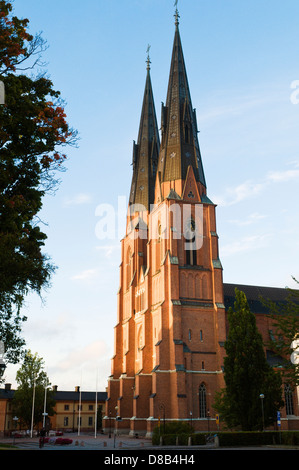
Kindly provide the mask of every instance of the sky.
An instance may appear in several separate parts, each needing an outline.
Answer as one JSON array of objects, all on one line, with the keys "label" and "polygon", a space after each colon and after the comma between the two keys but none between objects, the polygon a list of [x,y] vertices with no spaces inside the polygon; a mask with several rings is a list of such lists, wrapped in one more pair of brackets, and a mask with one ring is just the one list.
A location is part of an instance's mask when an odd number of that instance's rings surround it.
[{"label": "sky", "polygon": [[[105,390],[110,372],[117,308],[117,292],[119,285],[120,241],[124,234],[126,209],[131,181],[133,140],[137,140],[146,73],[147,48],[150,44],[151,74],[157,117],[160,124],[161,101],[165,103],[174,34],[174,0],[53,0],[47,2],[36,0],[13,0],[15,16],[29,19],[31,34],[41,31],[48,44],[43,60],[47,62],[46,71],[64,100],[68,123],[79,131],[78,148],[68,150],[67,171],[60,175],[60,185],[55,195],[46,195],[40,215],[47,238],[45,250],[57,267],[51,287],[43,296],[29,295],[23,313],[29,317],[23,328],[26,347],[43,359],[50,382],[61,390],[73,390],[79,384],[83,390]],[[299,219],[298,196],[299,174],[299,0],[180,0],[178,4],[181,37],[193,105],[197,113],[200,145],[209,197],[217,206],[217,229],[224,282],[279,287],[298,287],[291,277],[299,278]],[[103,210],[109,206],[115,221],[115,229],[104,236],[99,227],[103,219]],[[16,388],[15,373],[21,367],[8,365],[5,375],[6,382]]]}]

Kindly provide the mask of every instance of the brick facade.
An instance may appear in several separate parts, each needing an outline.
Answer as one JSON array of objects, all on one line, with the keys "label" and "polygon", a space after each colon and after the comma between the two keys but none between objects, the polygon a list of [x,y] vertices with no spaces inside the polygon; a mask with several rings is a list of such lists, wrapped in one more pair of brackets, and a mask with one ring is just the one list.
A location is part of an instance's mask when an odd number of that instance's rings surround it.
[{"label": "brick facade", "polygon": [[[107,428],[110,420],[120,416],[122,421],[115,421],[119,432],[134,434],[141,433],[149,436],[159,421],[183,420],[190,422],[196,430],[216,429],[215,414],[212,406],[215,392],[224,386],[223,371],[224,345],[227,331],[222,266],[219,258],[218,237],[216,223],[216,207],[208,197],[197,137],[197,127],[195,111],[192,107],[178,26],[177,17],[166,105],[162,104],[161,131],[161,145],[158,138],[151,85],[148,68],[138,141],[133,150],[133,173],[126,233],[121,243],[120,285],[118,293],[117,323],[115,327],[115,345],[111,374],[108,380],[108,396],[103,427]],[[259,326],[266,336],[269,328],[268,319],[261,314],[257,318]],[[145,188],[147,197],[145,204],[144,193]],[[154,192],[151,186],[155,180]]]}]

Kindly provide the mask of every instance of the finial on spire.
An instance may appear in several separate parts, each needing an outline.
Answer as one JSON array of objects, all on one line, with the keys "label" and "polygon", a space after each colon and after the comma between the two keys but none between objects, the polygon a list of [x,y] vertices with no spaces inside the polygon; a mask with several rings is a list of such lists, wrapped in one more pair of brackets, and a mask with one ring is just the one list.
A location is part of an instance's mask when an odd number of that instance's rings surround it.
[{"label": "finial on spire", "polygon": [[152,46],[148,45],[147,49],[146,53],[147,51],[147,61],[146,59],[147,67],[148,72],[150,69],[150,65],[151,63],[149,53],[151,47]]},{"label": "finial on spire", "polygon": [[177,28],[179,24],[179,17],[180,17],[177,6],[178,2],[178,0],[175,0],[174,7],[175,5],[175,9],[176,7],[174,18],[175,16],[175,24]]}]

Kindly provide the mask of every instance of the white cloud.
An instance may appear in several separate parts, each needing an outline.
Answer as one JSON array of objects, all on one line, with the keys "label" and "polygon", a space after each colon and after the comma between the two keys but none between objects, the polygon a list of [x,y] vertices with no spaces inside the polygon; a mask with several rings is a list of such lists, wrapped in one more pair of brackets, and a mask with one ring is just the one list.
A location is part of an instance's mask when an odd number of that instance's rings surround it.
[{"label": "white cloud", "polygon": [[286,182],[295,179],[299,178],[299,169],[292,169],[294,170],[278,171],[273,171],[267,174],[267,180],[274,183],[279,182]]},{"label": "white cloud", "polygon": [[84,193],[78,193],[78,194],[71,198],[65,199],[64,204],[64,206],[69,206],[86,204],[91,202],[92,200],[92,198],[90,194]]},{"label": "white cloud", "polygon": [[108,354],[108,349],[106,343],[103,341],[95,341],[79,349],[75,349],[70,351],[65,358],[61,359],[57,365],[60,370],[67,370],[75,366],[76,368],[80,367],[89,362],[93,362],[99,358]]},{"label": "white cloud", "polygon": [[60,390],[74,389],[75,385],[80,385],[81,390],[95,390],[97,385],[97,390],[104,390],[107,385],[107,378],[110,373],[110,359],[112,352],[111,347],[102,340],[96,340],[80,347],[74,344],[68,349],[65,355],[60,351],[59,355],[54,358],[53,354],[51,363],[48,367],[48,374],[52,384],[57,384]]},{"label": "white cloud", "polygon": [[263,219],[267,217],[267,216],[257,213],[251,213],[247,218],[243,220],[239,219],[230,220],[229,222],[239,226],[245,226],[250,225]]},{"label": "white cloud", "polygon": [[223,97],[227,95],[227,90],[219,90],[216,97],[217,103],[214,107],[210,106],[208,111],[205,113],[201,113],[200,118],[202,122],[213,119],[222,118],[224,117],[227,121],[228,116],[232,117],[243,116],[245,112],[270,103],[273,101],[271,94],[267,96],[265,94],[265,90],[262,91],[262,96],[254,95],[249,95],[245,93],[240,93],[237,97],[234,92],[235,103],[232,103],[232,98],[230,94],[230,102],[222,105],[218,103],[223,102]]},{"label": "white cloud", "polygon": [[98,274],[98,270],[96,269],[87,269],[89,270],[84,270],[77,274],[71,277],[71,280],[84,280],[82,281],[88,280],[86,281],[94,279]]},{"label": "white cloud", "polygon": [[100,250],[104,251],[104,256],[108,258],[109,257],[116,251],[119,251],[121,247],[119,242],[117,245],[111,245],[97,246],[96,249],[97,250],[101,251]]},{"label": "white cloud", "polygon": [[220,254],[221,258],[233,255],[244,252],[252,251],[265,246],[270,237],[267,233],[263,235],[256,235],[248,236],[223,246],[220,250]]},{"label": "white cloud", "polygon": [[218,196],[212,198],[214,202],[218,205],[224,206],[236,204],[250,197],[255,196],[260,193],[263,189],[265,183],[254,183],[250,181],[245,181],[244,183],[240,184],[233,188],[227,188],[226,193],[223,197],[216,197]]},{"label": "white cloud", "polygon": [[220,206],[228,206],[236,204],[251,197],[255,197],[263,191],[272,184],[290,182],[288,181],[299,179],[299,169],[296,169],[298,162],[294,162],[295,168],[290,170],[272,171],[268,172],[262,181],[258,182],[254,182],[250,180],[248,180],[234,187],[227,188],[225,192],[224,196],[217,197],[212,197],[213,202]]}]

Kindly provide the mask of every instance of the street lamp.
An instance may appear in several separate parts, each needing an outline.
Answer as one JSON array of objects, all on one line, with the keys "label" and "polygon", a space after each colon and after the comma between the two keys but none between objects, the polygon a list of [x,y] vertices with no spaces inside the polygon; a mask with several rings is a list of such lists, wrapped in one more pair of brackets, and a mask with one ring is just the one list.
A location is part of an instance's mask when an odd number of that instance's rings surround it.
[{"label": "street lamp", "polygon": [[46,429],[46,425],[45,424],[46,418],[48,415],[48,413],[47,412],[43,412],[42,414],[43,418],[43,428]]},{"label": "street lamp", "polygon": [[111,409],[109,412],[109,438],[111,438]]},{"label": "street lamp", "polygon": [[162,402],[160,405],[160,409],[163,410],[163,423],[164,435],[165,433],[165,406]]},{"label": "street lamp", "polygon": [[44,399],[44,411],[42,415],[43,415],[43,428],[45,428],[45,424],[46,416],[49,414],[47,413],[46,412],[46,407],[47,395],[47,391],[48,379],[46,378],[45,386]]},{"label": "street lamp", "polygon": [[262,414],[262,429],[264,432],[264,408],[263,404],[264,394],[260,394],[260,396],[259,396],[261,400]]},{"label": "street lamp", "polygon": [[33,437],[33,433],[34,419],[34,415],[35,399],[35,395],[36,381],[36,377],[34,377],[33,389],[32,406],[31,423],[31,430],[30,434],[31,438]]},{"label": "street lamp", "polygon": [[16,416],[13,417],[13,418],[15,430],[14,435],[13,443],[15,443],[15,436],[16,432],[17,424],[19,418]]},{"label": "street lamp", "polygon": [[117,431],[118,411],[118,406],[115,406],[115,417],[114,432],[114,447],[115,449],[116,437]]}]

